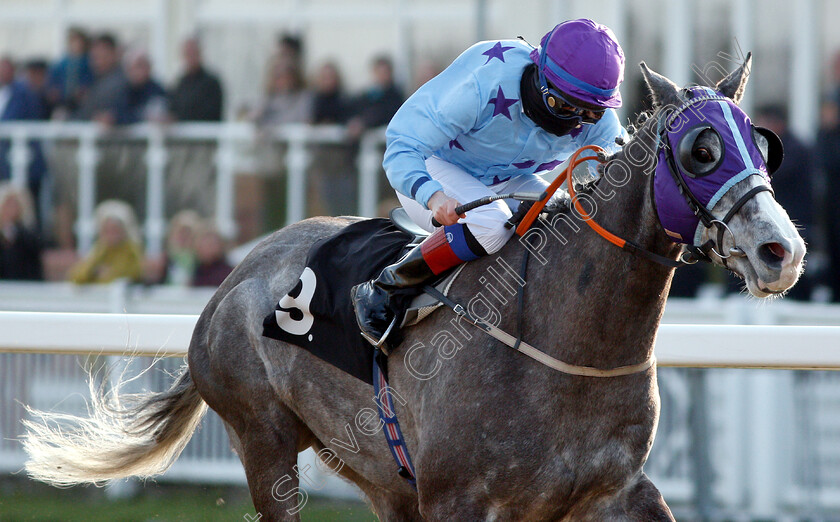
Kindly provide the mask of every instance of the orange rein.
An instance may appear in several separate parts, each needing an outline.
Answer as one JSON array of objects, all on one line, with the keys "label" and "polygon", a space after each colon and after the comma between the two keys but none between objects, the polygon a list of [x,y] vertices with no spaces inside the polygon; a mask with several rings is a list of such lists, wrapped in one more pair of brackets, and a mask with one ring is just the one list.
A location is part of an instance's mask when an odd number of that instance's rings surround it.
[{"label": "orange rein", "polygon": [[[594,145],[589,145],[580,148],[572,155],[566,168],[549,186],[546,190],[546,197],[534,204],[517,227],[516,232],[519,236],[523,236],[531,226],[550,199],[563,182],[568,180],[568,191],[575,208],[587,224],[598,234],[620,248],[625,248],[626,241],[603,228],[584,210],[575,194],[572,172],[579,165],[587,161],[593,161],[604,162],[598,155],[604,156],[605,151],[601,147]],[[579,157],[586,150],[593,150],[597,155],[593,156]]]}]

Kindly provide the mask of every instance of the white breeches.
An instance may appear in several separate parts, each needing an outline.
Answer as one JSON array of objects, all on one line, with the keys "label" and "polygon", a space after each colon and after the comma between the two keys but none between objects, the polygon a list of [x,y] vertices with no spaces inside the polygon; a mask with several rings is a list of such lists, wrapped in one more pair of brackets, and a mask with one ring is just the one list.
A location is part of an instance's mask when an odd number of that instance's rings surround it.
[{"label": "white breeches", "polygon": [[[536,174],[518,176],[492,186],[487,186],[457,166],[433,156],[426,160],[427,171],[431,177],[441,183],[446,195],[457,200],[461,205],[486,196],[512,192],[541,192],[548,186],[548,182]],[[499,200],[467,212],[465,217],[458,221],[466,226],[489,255],[501,249],[514,233],[514,229],[508,229],[503,226],[516,210],[519,204],[517,200]],[[418,225],[431,233],[434,229],[432,222],[432,212],[417,202],[397,192],[398,198],[408,215]]]}]

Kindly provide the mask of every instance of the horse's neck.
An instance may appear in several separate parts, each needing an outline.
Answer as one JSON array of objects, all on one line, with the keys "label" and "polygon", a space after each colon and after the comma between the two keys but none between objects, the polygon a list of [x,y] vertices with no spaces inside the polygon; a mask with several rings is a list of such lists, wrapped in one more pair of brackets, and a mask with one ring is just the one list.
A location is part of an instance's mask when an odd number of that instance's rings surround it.
[{"label": "horse's neck", "polygon": [[[638,363],[651,355],[655,333],[662,315],[673,270],[620,249],[599,236],[579,219],[580,229],[565,245],[557,241],[552,250],[546,269],[532,269],[534,288],[539,288],[543,304],[546,300],[553,305],[539,307],[552,323],[565,325],[559,329],[561,338],[556,339],[556,355],[571,363],[605,368]],[[661,231],[650,198],[650,178],[641,169],[633,168],[630,179],[624,186],[616,187],[603,178],[591,195],[598,205],[595,220],[604,228],[652,252],[671,258],[677,257],[678,249]]]}]

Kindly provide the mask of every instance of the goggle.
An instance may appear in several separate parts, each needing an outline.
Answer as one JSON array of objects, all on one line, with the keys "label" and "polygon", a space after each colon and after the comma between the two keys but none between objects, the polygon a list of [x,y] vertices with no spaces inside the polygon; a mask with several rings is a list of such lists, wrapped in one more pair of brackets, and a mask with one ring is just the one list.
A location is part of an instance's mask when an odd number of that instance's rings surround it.
[{"label": "goggle", "polygon": [[545,78],[543,73],[540,71],[541,92],[545,106],[558,118],[568,121],[573,121],[577,124],[583,124],[592,125],[597,123],[604,115],[605,109],[596,110],[583,108],[575,105],[571,102],[558,91],[552,88]]}]

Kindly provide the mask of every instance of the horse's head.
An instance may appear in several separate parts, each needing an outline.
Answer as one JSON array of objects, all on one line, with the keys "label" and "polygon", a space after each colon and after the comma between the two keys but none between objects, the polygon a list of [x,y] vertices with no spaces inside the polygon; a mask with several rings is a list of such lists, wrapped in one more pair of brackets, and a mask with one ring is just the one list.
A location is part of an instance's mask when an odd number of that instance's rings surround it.
[{"label": "horse's head", "polygon": [[653,184],[653,196],[658,218],[669,238],[678,243],[684,243],[694,255],[725,267],[743,278],[750,293],[758,298],[782,294],[796,283],[802,271],[805,252],[804,242],[785,211],[774,199],[769,177],[782,161],[783,152],[780,139],[769,130],[755,127],[738,105],[742,98],[749,74],[751,59],[749,54],[744,64],[713,87],[693,87],[680,89],[672,82],[641,64],[643,74],[653,97],[655,113],[646,127],[656,136],[656,167]]}]

